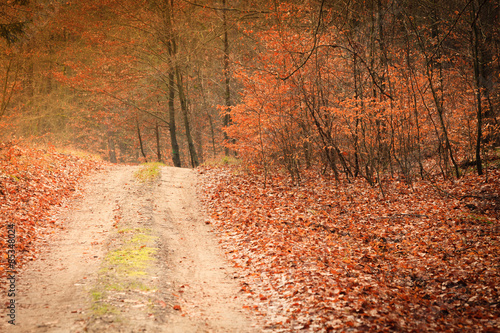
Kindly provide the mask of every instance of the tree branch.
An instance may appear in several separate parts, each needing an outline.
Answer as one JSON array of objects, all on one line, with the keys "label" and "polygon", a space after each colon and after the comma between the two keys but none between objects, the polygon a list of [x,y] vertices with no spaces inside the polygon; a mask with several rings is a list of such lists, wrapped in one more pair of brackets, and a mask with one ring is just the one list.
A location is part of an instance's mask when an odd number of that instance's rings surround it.
[{"label": "tree branch", "polygon": [[126,105],[130,106],[141,112],[145,113],[169,125],[169,121],[161,117],[156,114],[149,111],[140,107],[134,103],[128,100],[119,97],[105,90],[100,90],[101,93],[119,101]]},{"label": "tree branch", "polygon": [[292,76],[306,64],[309,60],[314,52],[317,48],[317,40],[318,40],[317,36],[319,29],[321,25],[323,9],[325,1],[326,0],[322,0],[318,17],[318,22],[315,30],[313,38],[314,38],[313,45],[312,49],[311,49],[306,58],[302,63],[289,74],[287,76],[283,77],[278,76],[279,79],[284,81],[288,79]]},{"label": "tree branch", "polygon": [[270,11],[258,10],[243,10],[235,8],[220,7],[216,7],[199,4],[186,0],[181,0],[184,1],[184,2],[194,6],[200,7],[217,11],[229,11],[240,12],[248,14],[257,14],[255,13],[266,14],[271,13]]}]

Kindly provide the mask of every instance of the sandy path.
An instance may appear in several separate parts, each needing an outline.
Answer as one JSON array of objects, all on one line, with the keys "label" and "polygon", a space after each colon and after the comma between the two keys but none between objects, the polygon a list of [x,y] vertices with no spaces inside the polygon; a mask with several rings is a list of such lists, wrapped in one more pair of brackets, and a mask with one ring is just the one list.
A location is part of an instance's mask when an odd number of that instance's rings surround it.
[{"label": "sandy path", "polygon": [[[67,229],[49,239],[38,259],[28,265],[19,276],[17,301],[16,328],[3,323],[0,330],[12,332],[140,332],[250,332],[255,331],[239,300],[240,295],[234,272],[224,259],[209,225],[205,224],[195,195],[196,175],[192,170],[163,167],[160,179],[148,184],[137,182],[132,175],[139,167],[127,166],[114,166],[94,177],[84,190],[84,196],[71,204],[71,209],[61,212],[57,218]],[[148,248],[152,257],[139,262],[140,270],[123,272],[123,266],[128,264],[127,256],[121,264],[123,249],[138,244],[132,255],[141,254]]]},{"label": "sandy path", "polygon": [[178,304],[188,316],[184,317],[176,315],[170,318],[171,326],[165,329],[166,332],[183,332],[187,331],[198,332],[204,331],[225,332],[245,332],[250,331],[250,324],[242,315],[242,304],[238,301],[237,284],[233,279],[236,275],[222,258],[211,232],[211,227],[206,225],[199,214],[198,204],[193,193],[195,189],[194,177],[190,170],[183,169],[165,168],[163,173],[162,182],[158,192],[157,202],[163,203],[160,207],[161,215],[168,217],[160,226],[162,238],[166,243],[166,247],[170,252],[168,257],[171,277],[172,289],[178,296]]}]

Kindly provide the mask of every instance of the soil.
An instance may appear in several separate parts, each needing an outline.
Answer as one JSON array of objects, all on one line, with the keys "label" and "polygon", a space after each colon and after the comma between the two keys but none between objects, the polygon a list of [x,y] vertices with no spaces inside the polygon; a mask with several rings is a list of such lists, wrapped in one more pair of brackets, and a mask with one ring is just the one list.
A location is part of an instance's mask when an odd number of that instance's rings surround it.
[{"label": "soil", "polygon": [[243,305],[243,294],[237,280],[237,273],[225,259],[210,225],[206,221],[196,197],[196,173],[189,169],[162,167],[159,177],[151,181],[138,181],[134,175],[140,166],[111,166],[87,181],[82,196],[70,202],[66,208],[58,210],[56,219],[62,230],[45,236],[38,259],[29,263],[18,276],[16,300],[16,327],[3,322],[0,331],[15,332],[251,332],[260,331]]}]

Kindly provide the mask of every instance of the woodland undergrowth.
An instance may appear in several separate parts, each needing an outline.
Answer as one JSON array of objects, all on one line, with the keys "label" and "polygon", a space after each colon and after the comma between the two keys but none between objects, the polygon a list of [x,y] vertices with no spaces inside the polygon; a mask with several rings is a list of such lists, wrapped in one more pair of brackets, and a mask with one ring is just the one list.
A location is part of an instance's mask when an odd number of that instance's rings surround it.
[{"label": "woodland undergrowth", "polygon": [[320,332],[351,331],[425,331],[454,332],[475,331],[491,332],[500,330],[500,200],[500,169],[490,169],[487,176],[468,175],[459,179],[435,181],[416,181],[410,185],[397,179],[384,181],[384,194],[361,179],[337,183],[330,177],[310,174],[296,187],[283,175],[275,174],[265,187],[263,175],[242,173],[235,166],[200,168],[204,204],[220,237],[221,245],[240,273],[241,288],[248,296],[247,306],[261,316],[267,328],[275,332],[308,331]]},{"label": "woodland undergrowth", "polygon": [[[64,226],[56,223],[50,213],[52,208],[65,205],[68,198],[78,192],[78,186],[85,177],[103,166],[103,162],[83,155],[78,157],[70,154],[57,152],[52,146],[46,149],[31,148],[18,142],[0,143],[0,228],[1,232],[0,243],[1,254],[0,265],[0,278],[4,277],[8,266],[7,255],[7,225],[11,224],[15,225],[15,259],[17,272],[27,261],[34,260],[38,253],[37,242],[44,235],[55,233]],[[1,284],[0,289],[6,286]]]}]

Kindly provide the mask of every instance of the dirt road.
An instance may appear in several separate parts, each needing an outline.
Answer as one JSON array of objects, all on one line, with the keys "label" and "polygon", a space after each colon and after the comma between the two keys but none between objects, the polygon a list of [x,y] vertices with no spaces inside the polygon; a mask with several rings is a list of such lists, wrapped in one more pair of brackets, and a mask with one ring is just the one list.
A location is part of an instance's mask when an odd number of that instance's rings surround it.
[{"label": "dirt road", "polygon": [[257,332],[244,310],[235,273],[224,259],[210,226],[206,224],[195,195],[196,173],[187,169],[162,167],[160,177],[150,182],[140,182],[133,178],[138,166],[113,166],[89,180],[84,189],[84,196],[75,200],[57,216],[58,222],[66,229],[47,237],[39,258],[28,265],[19,276],[15,328],[5,323],[0,331],[18,332]]}]

